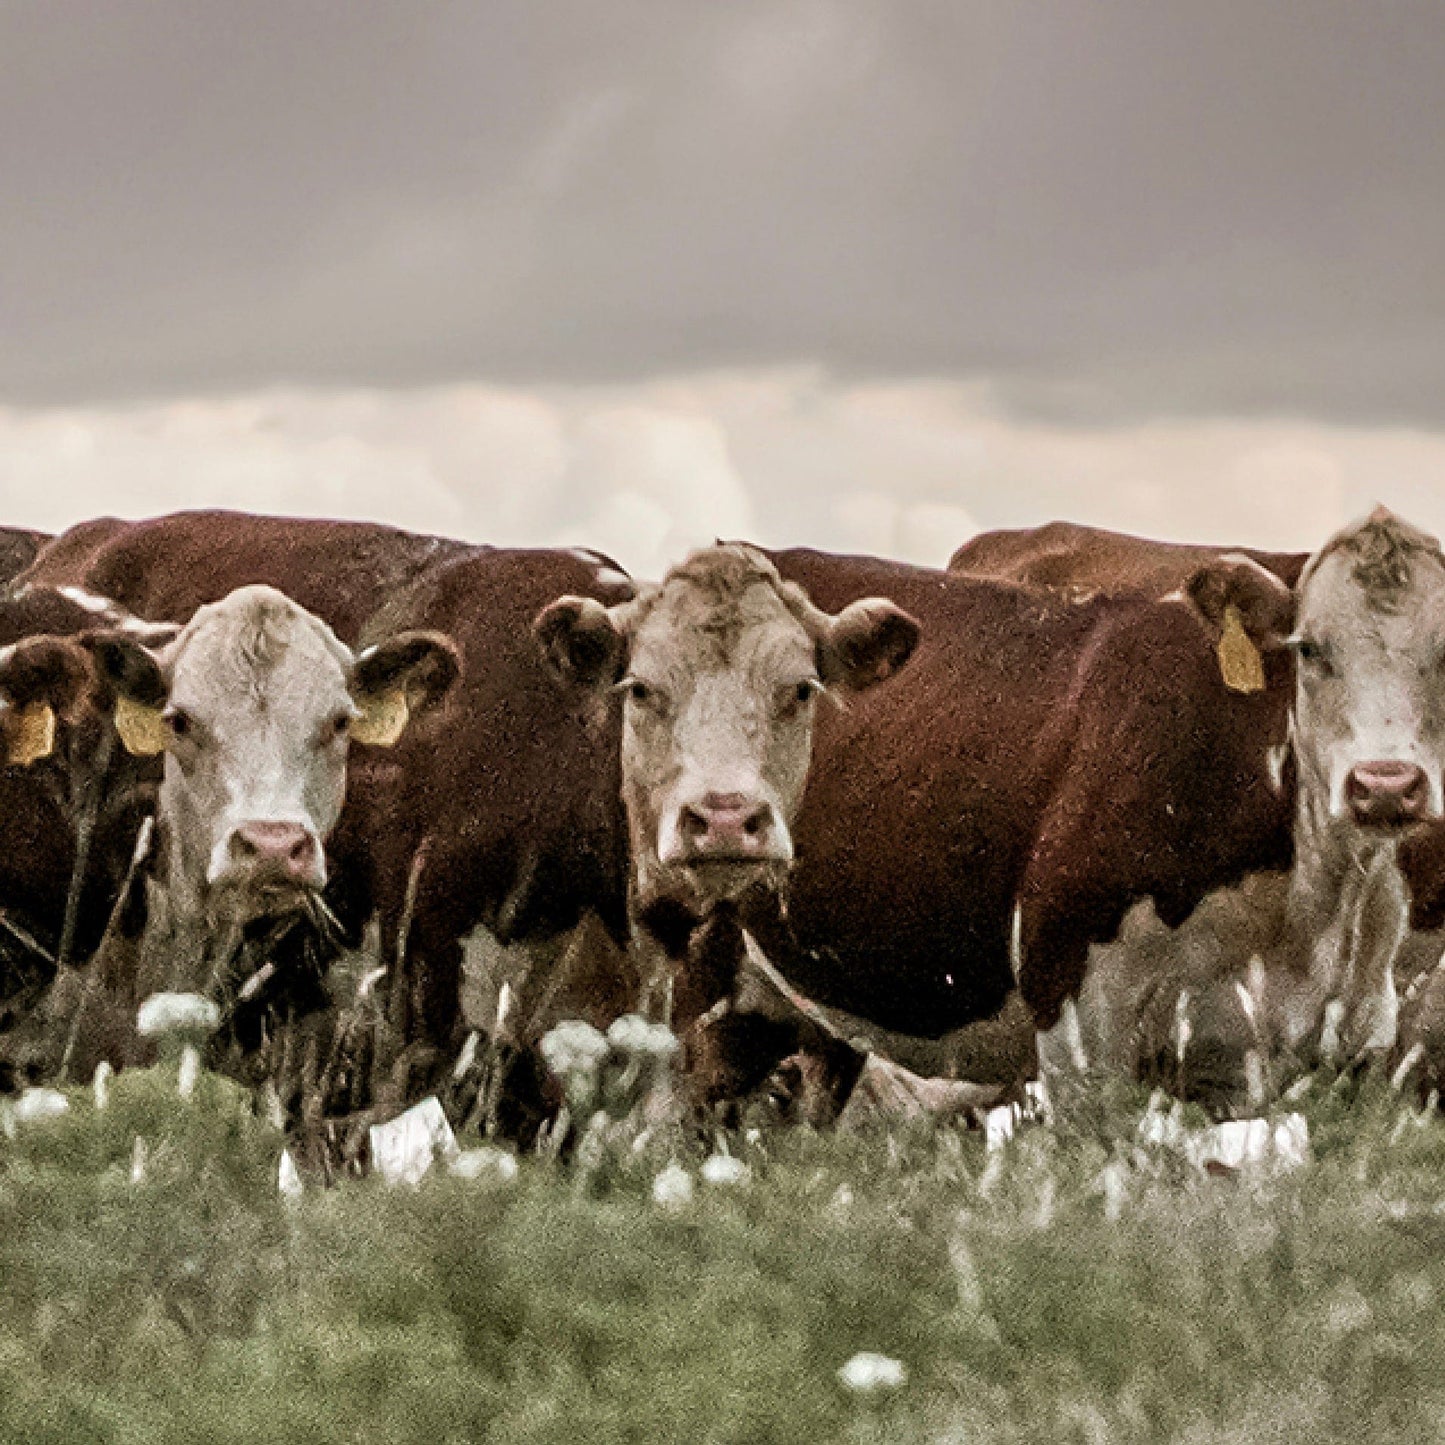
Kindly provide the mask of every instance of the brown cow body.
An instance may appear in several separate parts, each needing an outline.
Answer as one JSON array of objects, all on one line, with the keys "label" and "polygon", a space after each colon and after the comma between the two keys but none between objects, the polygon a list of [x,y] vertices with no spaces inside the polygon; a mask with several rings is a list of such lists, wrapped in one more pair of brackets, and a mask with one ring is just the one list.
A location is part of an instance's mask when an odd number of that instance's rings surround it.
[{"label": "brown cow body", "polygon": [[365,522],[296,519],[215,510],[182,512],[137,522],[106,517],[71,528],[44,547],[18,582],[79,588],[114,602],[139,617],[184,624],[197,609],[244,585],[265,584],[279,588],[302,607],[324,619],[344,642],[354,642],[366,620],[431,566],[480,549],[463,542]]},{"label": "brown cow body", "polygon": [[53,540],[52,534],[14,527],[0,527],[0,585],[7,585],[29,567],[43,547]]},{"label": "brown cow body", "polygon": [[1224,689],[1208,627],[1185,599],[1101,598],[1083,601],[882,561],[798,550],[772,554],[781,573],[829,610],[865,593],[887,596],[920,621],[923,637],[905,686],[862,698],[819,722],[813,777],[799,817],[786,966],[790,979],[807,995],[906,1034],[934,1037],[997,1012],[1014,984],[1014,963],[1023,995],[1041,1026],[1051,1026],[1082,981],[1089,944],[1112,937],[1132,903],[1148,897],[1168,924],[1181,923],[1205,896],[1255,870],[1283,867],[1290,857],[1288,805],[1269,773],[1267,744],[1283,742],[1288,694],[1281,675],[1264,692],[1244,698]]},{"label": "brown cow body", "polygon": [[1307,559],[1307,554],[1266,552],[1243,548],[1165,542],[1058,520],[1035,528],[989,531],[972,538],[955,551],[948,564],[949,572],[1025,585],[1078,591],[1135,592],[1161,597],[1182,587],[1199,568],[1228,552],[1246,556],[1293,587]]}]

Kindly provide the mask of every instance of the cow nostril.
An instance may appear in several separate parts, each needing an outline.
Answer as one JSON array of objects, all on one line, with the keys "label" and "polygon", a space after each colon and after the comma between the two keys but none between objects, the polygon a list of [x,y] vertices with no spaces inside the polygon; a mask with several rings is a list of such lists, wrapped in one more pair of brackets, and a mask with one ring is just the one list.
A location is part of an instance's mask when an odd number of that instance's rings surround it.
[{"label": "cow nostril", "polygon": [[708,820],[697,810],[691,807],[685,807],[681,812],[680,827],[684,837],[694,841],[705,836],[709,828]]},{"label": "cow nostril", "polygon": [[743,825],[744,833],[750,837],[756,837],[765,831],[769,820],[768,810],[764,808],[756,811],[746,819]]}]

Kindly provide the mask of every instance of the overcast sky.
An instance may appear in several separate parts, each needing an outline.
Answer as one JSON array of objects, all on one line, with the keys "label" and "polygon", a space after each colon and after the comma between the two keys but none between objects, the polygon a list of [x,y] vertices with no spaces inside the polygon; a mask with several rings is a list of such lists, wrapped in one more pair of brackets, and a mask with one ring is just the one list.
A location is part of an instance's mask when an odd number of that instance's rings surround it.
[{"label": "overcast sky", "polygon": [[972,529],[1070,516],[1164,534],[1308,546],[1378,496],[1445,528],[1445,6],[1424,0],[537,0],[99,5],[0,0],[0,503],[8,520],[55,527],[101,510],[135,514],[203,502],[372,516],[506,542],[592,541],[644,571],[715,531],[941,560]]}]

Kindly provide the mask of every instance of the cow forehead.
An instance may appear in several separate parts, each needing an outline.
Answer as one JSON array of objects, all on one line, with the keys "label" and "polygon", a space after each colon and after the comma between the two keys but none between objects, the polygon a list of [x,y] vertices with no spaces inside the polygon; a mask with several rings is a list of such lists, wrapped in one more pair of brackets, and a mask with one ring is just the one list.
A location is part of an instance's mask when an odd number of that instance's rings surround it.
[{"label": "cow forehead", "polygon": [[326,624],[281,593],[269,588],[248,588],[199,611],[181,634],[170,653],[173,697],[179,706],[200,702],[301,707],[312,701],[322,707],[346,691],[351,662],[350,654]]},{"label": "cow forehead", "polygon": [[782,596],[776,583],[767,577],[755,577],[726,592],[699,586],[687,579],[670,579],[663,587],[636,630],[632,651],[634,667],[641,665],[688,673],[738,669],[811,667],[815,643],[802,622]]},{"label": "cow forehead", "polygon": [[1394,647],[1436,642],[1445,626],[1445,561],[1438,551],[1420,547],[1407,549],[1333,550],[1322,555],[1301,584],[1299,602],[1299,628],[1303,631],[1329,634],[1334,641],[1346,642],[1353,638],[1377,640]]}]

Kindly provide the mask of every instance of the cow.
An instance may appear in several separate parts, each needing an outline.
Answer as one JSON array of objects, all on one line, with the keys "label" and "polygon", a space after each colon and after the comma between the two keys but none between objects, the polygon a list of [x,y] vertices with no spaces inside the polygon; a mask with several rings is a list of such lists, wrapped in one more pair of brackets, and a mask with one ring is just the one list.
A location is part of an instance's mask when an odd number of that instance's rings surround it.
[{"label": "cow", "polygon": [[14,938],[28,936],[27,952],[65,965],[85,958],[97,945],[112,910],[139,826],[152,806],[158,769],[129,758],[116,742],[110,719],[112,699],[94,672],[92,644],[103,633],[160,645],[175,633],[173,627],[145,623],[112,604],[89,598],[83,605],[62,590],[30,586],[0,597],[0,719],[9,765],[0,770],[0,926]]},{"label": "cow", "polygon": [[1069,522],[1056,521],[1033,528],[981,532],[958,548],[949,560],[948,571],[970,576],[1073,591],[1138,591],[1158,598],[1184,586],[1192,575],[1227,552],[1245,557],[1293,587],[1309,554],[1165,542]]},{"label": "cow", "polygon": [[[64,534],[37,562],[30,579],[95,591],[110,587],[145,616],[184,621],[192,609],[244,584],[268,583],[295,595],[348,642],[359,646],[411,627],[444,632],[462,649],[463,675],[440,723],[406,735],[386,753],[364,746],[352,757],[348,802],[327,850],[333,865],[325,901],[351,937],[374,918],[389,969],[403,977],[388,999],[398,1030],[448,1063],[466,1036],[458,1001],[464,951],[525,955],[528,975],[544,982],[582,921],[612,949],[626,941],[626,842],[616,813],[617,739],[594,719],[576,727],[583,701],[566,695],[531,638],[530,624],[541,607],[563,593],[585,594],[609,605],[633,595],[630,580],[612,559],[586,549],[491,549],[364,524],[219,513],[184,513],[140,523],[101,521]],[[510,1017],[523,1034],[526,1014],[548,1002],[523,996]],[[605,968],[598,986],[621,1001],[628,990]],[[598,999],[599,1018],[612,1007]]]},{"label": "cow", "polygon": [[1228,626],[1231,610],[1260,650],[1291,653],[1295,670],[1288,749],[1277,754],[1277,767],[1293,775],[1295,862],[1285,886],[1265,911],[1273,937],[1267,949],[1287,962],[1267,975],[1282,988],[1275,1008],[1287,1045],[1298,1046],[1313,1032],[1323,1004],[1338,999],[1344,1013],[1334,1025],[1344,1054],[1384,1056],[1396,1046],[1399,979],[1412,980],[1440,956],[1441,939],[1420,927],[1430,922],[1426,901],[1440,886],[1429,870],[1445,811],[1445,561],[1438,541],[1382,508],[1333,535],[1308,561],[1293,592],[1270,572],[1242,558],[1222,558],[1200,569],[1188,587],[1206,614]]},{"label": "cow", "polygon": [[[1166,922],[1181,923],[1209,895],[1260,870],[1283,870],[1290,859],[1289,804],[1271,765],[1269,747],[1286,737],[1288,659],[1272,654],[1254,659],[1272,686],[1232,692],[1220,668],[1217,633],[1189,598],[1099,597],[1084,600],[888,562],[799,549],[765,554],[784,581],[798,584],[820,610],[837,613],[864,597],[887,598],[923,629],[906,685],[863,692],[844,709],[823,709],[814,722],[812,769],[790,834],[794,859],[786,888],[740,891],[735,925],[787,988],[826,1012],[912,1039],[936,1040],[998,1014],[1017,984],[1037,1023],[1053,1027],[1083,979],[1090,943],[1111,938],[1134,903],[1149,898]],[[751,958],[730,1011],[710,1067],[727,1090],[740,1092],[762,1077],[794,1037],[750,1005],[758,963]],[[725,989],[738,940],[696,928],[696,911],[665,898],[636,912],[645,927],[685,938],[694,978],[718,957]],[[735,835],[756,808],[724,808],[723,832]],[[712,821],[676,813],[674,821],[708,838]]]},{"label": "cow", "polygon": [[[698,551],[670,570],[660,583],[609,609],[589,597],[565,596],[547,606],[534,624],[540,645],[561,679],[604,697],[621,694],[621,797],[627,822],[630,862],[629,900],[634,933],[657,962],[641,969],[654,997],[685,1035],[716,1005],[733,997],[745,955],[740,916],[756,906],[759,893],[782,899],[794,853],[792,830],[808,773],[818,697],[851,698],[896,674],[917,646],[918,626],[903,610],[881,597],[858,599],[831,615],[814,606],[800,587],[783,581],[770,561],[751,547],[733,544]],[[805,1017],[789,1012],[781,1019],[751,1021],[795,1042]],[[738,1086],[713,1075],[701,1101],[707,1104]],[[673,968],[678,969],[676,1009],[672,1007]]]},{"label": "cow", "polygon": [[[1440,953],[1440,939],[1407,934],[1409,893],[1414,895],[1414,927],[1438,927],[1427,903],[1442,869],[1428,863],[1436,805],[1408,757],[1431,746],[1434,710],[1418,669],[1429,660],[1437,584],[1434,542],[1383,510],[1335,535],[1314,557],[1177,546],[1059,523],[1021,534],[987,534],[959,550],[950,566],[971,575],[980,570],[1073,591],[1188,595],[1216,628],[1275,658],[1285,654],[1298,616],[1300,667],[1272,673],[1291,694],[1289,749],[1261,735],[1281,784],[1294,790],[1294,867],[1212,895],[1181,930],[1163,928],[1146,904],[1135,907],[1115,945],[1095,948],[1084,993],[1082,1052],[1105,1065],[1152,1069],[1192,1034],[1194,1083],[1225,1092],[1239,1082],[1242,1059],[1259,1045],[1316,1051],[1323,1031],[1332,1053],[1379,1056],[1389,1051],[1395,1032],[1397,972],[1409,981]],[[1322,674],[1317,650],[1349,656],[1348,670],[1373,669],[1364,691]],[[1371,742],[1369,690],[1394,699],[1394,733]],[[1384,750],[1383,758],[1353,756],[1348,737],[1366,752]],[[1333,689],[1333,707],[1322,712],[1318,699]],[[1327,1004],[1336,1016],[1321,1030]]]},{"label": "cow", "polygon": [[460,663],[448,639],[428,632],[402,632],[354,653],[327,625],[275,588],[252,584],[200,609],[167,645],[154,649],[121,630],[90,639],[98,674],[114,696],[114,726],[126,750],[140,757],[164,757],[156,811],[157,843],[147,879],[145,924],[134,957],[121,963],[108,956],[99,967],[108,1012],[126,1012],[156,990],[213,993],[245,938],[295,916],[325,916],[319,901],[327,880],[326,843],[341,813],[352,746],[391,747],[412,723],[423,726],[455,682]]}]

